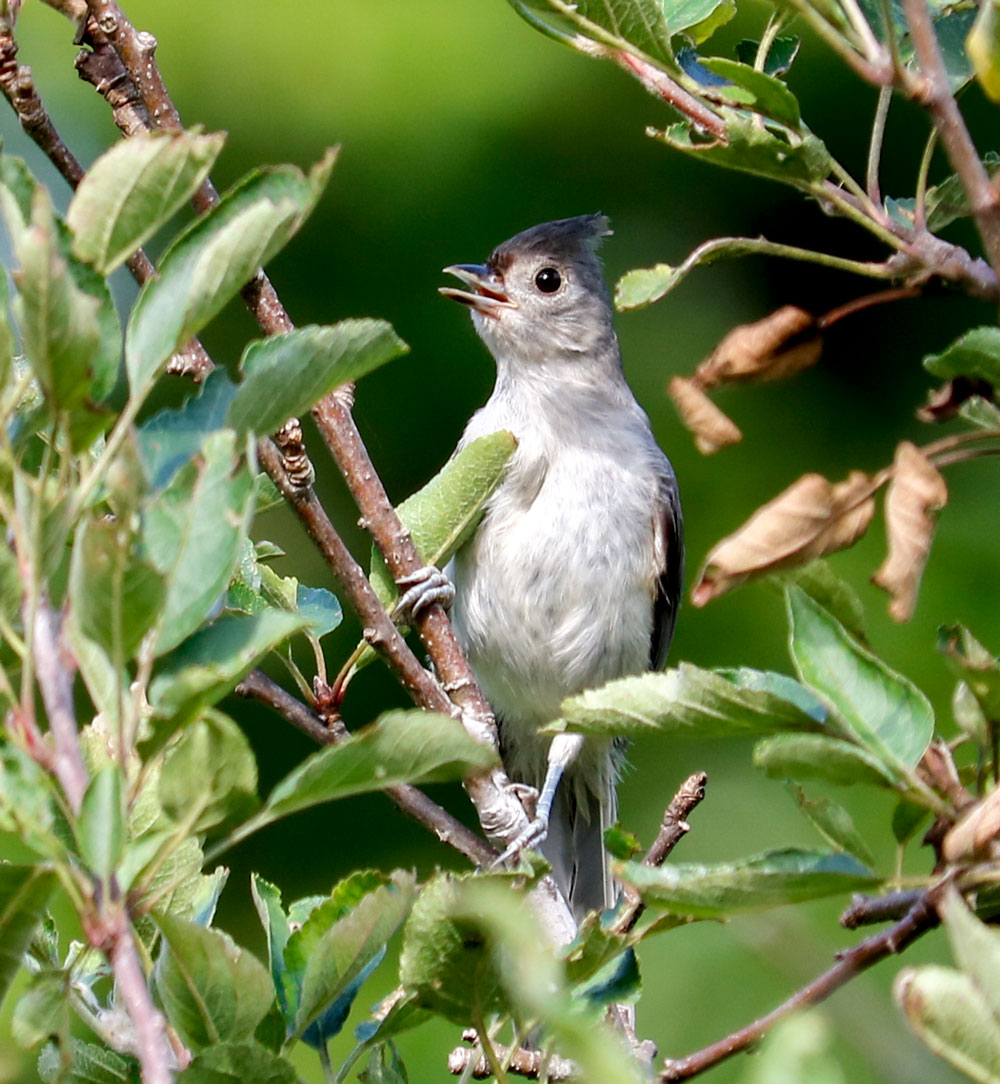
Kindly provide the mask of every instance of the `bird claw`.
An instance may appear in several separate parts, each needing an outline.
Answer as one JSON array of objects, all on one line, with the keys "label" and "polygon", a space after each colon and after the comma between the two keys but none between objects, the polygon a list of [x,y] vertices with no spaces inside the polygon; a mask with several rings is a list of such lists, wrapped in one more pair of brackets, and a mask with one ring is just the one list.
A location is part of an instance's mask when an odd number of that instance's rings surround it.
[{"label": "bird claw", "polygon": [[408,625],[421,611],[434,604],[439,604],[446,608],[450,607],[455,595],[455,587],[445,574],[433,565],[427,565],[397,580],[397,587],[404,589],[394,609],[394,615]]},{"label": "bird claw", "polygon": [[519,857],[526,850],[536,848],[544,841],[547,836],[549,826],[547,818],[536,817],[528,825],[508,846],[505,850],[491,865],[491,869],[496,869]]}]

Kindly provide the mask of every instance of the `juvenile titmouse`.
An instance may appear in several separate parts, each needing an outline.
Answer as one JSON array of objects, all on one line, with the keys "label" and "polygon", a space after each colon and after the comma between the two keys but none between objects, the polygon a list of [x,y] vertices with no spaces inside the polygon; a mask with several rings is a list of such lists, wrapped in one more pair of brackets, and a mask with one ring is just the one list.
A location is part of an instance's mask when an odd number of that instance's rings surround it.
[{"label": "juvenile titmouse", "polygon": [[501,244],[484,264],[446,267],[466,288],[442,288],[441,293],[469,306],[475,327],[496,361],[497,380],[491,397],[469,422],[459,446],[498,430],[511,430],[518,442],[504,479],[488,501],[482,521],[449,570],[456,590],[451,614],[455,629],[499,724],[504,765],[512,779],[540,789],[533,842],[538,843],[576,917],[614,904],[616,896],[603,844],[603,831],[616,820],[616,784],[622,744],[609,739],[540,735],[537,728],[558,717],[563,698],[620,677],[663,665],[673,632],[681,591],[683,558],[681,510],[673,468],[654,440],[647,418],[625,382],[609,297],[595,249],[610,231],[605,216],[593,214],[538,225]]}]

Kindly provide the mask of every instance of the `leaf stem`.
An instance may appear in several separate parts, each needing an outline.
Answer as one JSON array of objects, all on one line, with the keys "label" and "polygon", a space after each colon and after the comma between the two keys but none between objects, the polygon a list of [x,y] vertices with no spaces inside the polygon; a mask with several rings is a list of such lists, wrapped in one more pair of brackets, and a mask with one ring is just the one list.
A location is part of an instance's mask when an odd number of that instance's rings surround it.
[{"label": "leaf stem", "polygon": [[879,171],[887,118],[893,92],[891,86],[882,86],[879,90],[868,155],[866,174],[866,185],[868,198],[875,207],[881,207],[882,201],[879,179]]},{"label": "leaf stem", "polygon": [[914,227],[918,230],[926,230],[926,207],[927,185],[930,166],[938,140],[938,130],[932,127],[924,148],[919,165],[916,183],[914,217]]}]

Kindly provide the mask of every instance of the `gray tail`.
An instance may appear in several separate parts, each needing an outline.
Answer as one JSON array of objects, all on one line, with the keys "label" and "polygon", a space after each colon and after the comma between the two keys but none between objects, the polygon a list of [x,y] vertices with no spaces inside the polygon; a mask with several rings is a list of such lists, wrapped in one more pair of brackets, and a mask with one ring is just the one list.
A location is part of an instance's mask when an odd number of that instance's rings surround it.
[{"label": "gray tail", "polygon": [[576,781],[571,777],[563,780],[556,793],[549,819],[548,835],[539,849],[552,866],[553,876],[578,922],[590,911],[602,911],[615,905],[617,894],[604,845],[604,831],[615,822],[617,814],[615,789],[610,781],[603,786],[605,793],[599,796],[583,786],[573,785]]}]

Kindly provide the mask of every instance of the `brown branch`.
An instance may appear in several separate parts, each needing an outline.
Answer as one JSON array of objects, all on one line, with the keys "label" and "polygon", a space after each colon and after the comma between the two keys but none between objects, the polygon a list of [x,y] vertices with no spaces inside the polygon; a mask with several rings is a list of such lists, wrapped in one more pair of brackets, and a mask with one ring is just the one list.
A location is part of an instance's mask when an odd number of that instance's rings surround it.
[{"label": "brown branch", "polygon": [[853,895],[850,906],[840,915],[839,922],[843,928],[852,930],[863,926],[898,920],[906,915],[924,897],[925,889],[892,892],[881,896],[868,896],[858,893]]},{"label": "brown branch", "polygon": [[661,1082],[688,1080],[736,1054],[746,1050],[755,1043],[781,1019],[793,1012],[821,1002],[845,984],[889,955],[900,953],[915,940],[939,923],[931,892],[924,892],[903,918],[887,931],[864,940],[854,947],[839,954],[837,963],[767,1014],[722,1039],[683,1058],[666,1060],[657,1079]]},{"label": "brown branch", "polygon": [[[494,1043],[494,1051],[501,1062],[508,1062],[506,1072],[537,1080],[544,1068],[547,1081],[557,1082],[568,1081],[578,1076],[578,1066],[570,1060],[554,1055],[546,1055],[543,1051],[521,1047],[511,1052],[504,1046]],[[449,1055],[447,1062],[448,1071],[456,1076],[469,1072],[473,1079],[485,1079],[493,1075],[492,1069],[478,1045],[471,1047],[456,1047]]]},{"label": "brown branch", "polygon": [[75,662],[62,640],[60,618],[46,598],[41,597],[35,612],[33,643],[35,671],[55,749],[50,764],[74,813],[79,812],[89,779],[79,743],[73,696],[73,678]]},{"label": "brown branch", "polygon": [[903,0],[903,9],[923,79],[913,90],[914,98],[927,109],[951,163],[966,193],[988,259],[994,271],[1000,274],[1000,203],[967,128],[952,91],[931,18],[925,0]]},{"label": "brown branch", "polygon": [[[402,785],[385,788],[385,793],[399,809],[429,829],[443,842],[452,847],[477,865],[487,865],[496,858],[496,852],[480,837],[414,786]],[[267,705],[316,742],[323,745],[335,744],[347,736],[346,730],[338,731],[327,727],[315,712],[259,670],[253,670],[236,688],[236,693]]]},{"label": "brown branch", "polygon": [[628,51],[615,49],[608,54],[625,70],[637,78],[647,91],[665,102],[692,121],[697,129],[710,134],[725,144],[728,140],[725,121],[682,87],[664,72]]}]

